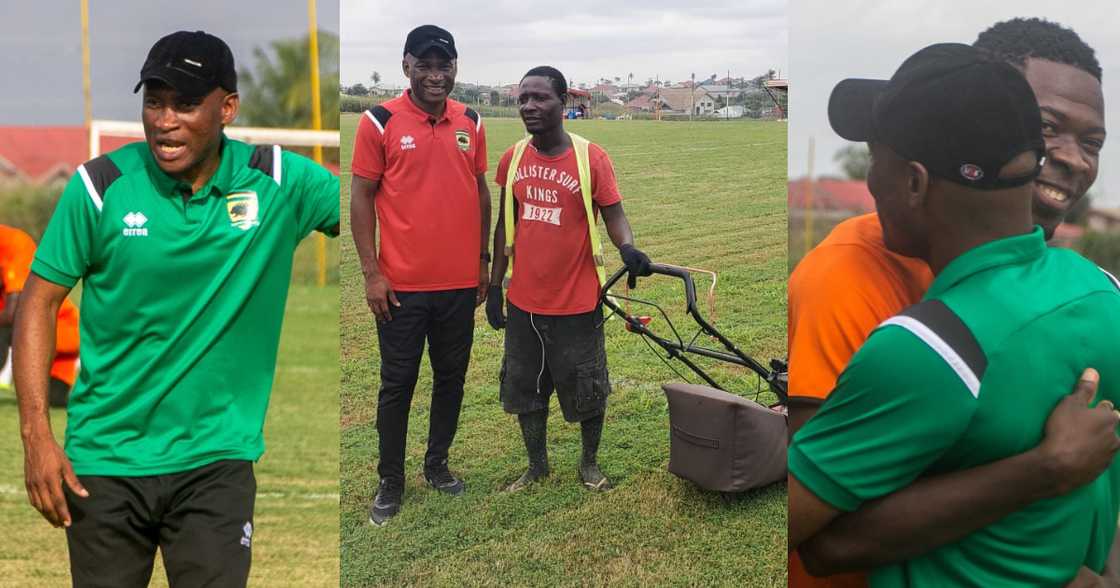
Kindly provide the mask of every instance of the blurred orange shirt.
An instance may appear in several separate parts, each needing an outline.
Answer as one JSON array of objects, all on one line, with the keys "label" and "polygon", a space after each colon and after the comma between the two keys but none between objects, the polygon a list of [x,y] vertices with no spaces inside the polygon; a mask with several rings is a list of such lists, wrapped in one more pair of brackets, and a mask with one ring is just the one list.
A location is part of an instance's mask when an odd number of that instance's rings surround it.
[{"label": "blurred orange shirt", "polygon": [[[877,215],[872,213],[848,219],[836,226],[827,237],[801,260],[790,277],[788,284],[789,395],[792,403],[820,404],[832,391],[840,374],[856,351],[881,322],[920,301],[934,277],[924,261],[895,254],[886,249]],[[793,588],[843,588],[868,586],[866,574],[857,573],[815,578],[806,572],[794,551],[790,556],[788,587]]]},{"label": "blurred orange shirt", "polygon": [[[8,294],[21,292],[29,275],[36,248],[34,240],[26,233],[10,226],[0,225],[0,311],[4,310],[5,300]],[[50,375],[73,386],[75,380],[79,343],[79,315],[77,307],[68,299],[64,299],[59,311],[56,332],[56,351]]]}]

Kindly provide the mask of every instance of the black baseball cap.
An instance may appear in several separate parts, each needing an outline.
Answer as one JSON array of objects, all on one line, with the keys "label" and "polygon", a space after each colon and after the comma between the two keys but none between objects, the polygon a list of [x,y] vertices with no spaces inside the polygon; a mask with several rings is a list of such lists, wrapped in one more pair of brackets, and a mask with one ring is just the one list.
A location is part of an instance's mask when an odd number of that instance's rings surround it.
[{"label": "black baseball cap", "polygon": [[[973,188],[990,190],[1014,187],[1033,181],[1041,169],[1045,152],[1041,129],[1040,109],[1033,91],[1021,73],[1013,67],[969,45],[953,43],[942,43],[926,47],[908,58],[889,80],[846,79],[837,84],[830,97],[828,111],[831,127],[842,137],[851,141],[885,143],[903,158],[921,163],[934,176]],[[1030,173],[1009,178],[999,178],[1000,169],[1018,154],[1034,150],[1038,155],[1038,163]]]},{"label": "black baseball cap", "polygon": [[184,95],[192,97],[204,96],[219,86],[230,92],[237,92],[237,77],[232,52],[226,43],[217,37],[201,31],[178,31],[162,38],[153,45],[141,69],[140,80],[134,89],[134,93],[140,90],[144,83],[153,80],[162,81]]},{"label": "black baseball cap", "polygon": [[458,59],[453,36],[445,29],[432,25],[422,25],[412,30],[408,35],[405,42],[404,53],[419,57],[432,48],[439,49],[452,59]]}]

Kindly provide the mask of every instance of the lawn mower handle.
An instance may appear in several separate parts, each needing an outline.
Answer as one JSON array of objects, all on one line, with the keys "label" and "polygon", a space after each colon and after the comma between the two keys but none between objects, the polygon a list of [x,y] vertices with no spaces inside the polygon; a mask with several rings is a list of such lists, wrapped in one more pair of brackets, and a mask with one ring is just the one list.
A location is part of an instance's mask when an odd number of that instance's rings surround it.
[{"label": "lawn mower handle", "polygon": [[[695,286],[689,271],[681,267],[654,263],[650,263],[649,267],[651,274],[664,275],[681,279],[684,283],[686,302],[687,307],[690,311],[695,310],[696,296]],[[624,265],[610,277],[603,286],[600,294],[604,294],[612,288],[622,277],[628,273],[627,269]]]}]

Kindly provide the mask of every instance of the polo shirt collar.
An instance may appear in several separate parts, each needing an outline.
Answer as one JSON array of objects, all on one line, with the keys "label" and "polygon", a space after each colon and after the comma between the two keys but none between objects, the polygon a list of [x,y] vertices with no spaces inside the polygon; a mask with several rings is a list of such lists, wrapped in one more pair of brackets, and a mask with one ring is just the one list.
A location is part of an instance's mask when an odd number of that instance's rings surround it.
[{"label": "polo shirt collar", "polygon": [[[221,139],[219,167],[203,187],[191,196],[191,200],[207,197],[216,191],[220,196],[228,193],[232,184],[233,176],[232,150],[227,148],[228,140],[223,132]],[[158,193],[164,196],[172,196],[181,197],[183,193],[191,194],[191,189],[190,185],[165,173],[159,166],[150,150],[145,150],[145,161],[149,176]]]},{"label": "polo shirt collar", "polygon": [[[422,109],[412,100],[411,93],[411,89],[405,89],[402,93],[402,97],[407,109],[415,115],[426,121],[432,118],[432,115]],[[450,119],[451,104],[450,99],[447,99],[442,116],[435,121],[439,123]]]},{"label": "polo shirt collar", "polygon": [[926,294],[925,299],[939,296],[967,278],[991,268],[1027,262],[1041,257],[1046,251],[1046,245],[1041,226],[1035,226],[1031,232],[989,242],[968,251],[951,261],[935,279]]}]

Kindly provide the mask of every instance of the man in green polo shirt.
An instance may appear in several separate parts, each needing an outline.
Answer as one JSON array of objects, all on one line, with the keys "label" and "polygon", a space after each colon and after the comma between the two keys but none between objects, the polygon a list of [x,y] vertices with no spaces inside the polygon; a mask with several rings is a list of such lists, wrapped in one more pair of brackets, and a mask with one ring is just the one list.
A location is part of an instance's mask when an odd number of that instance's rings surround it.
[{"label": "man in green polo shirt", "polygon": [[[1101,412],[1114,419],[1109,409],[1120,396],[1120,339],[1114,327],[1120,319],[1120,283],[1073,252],[1046,248],[1040,229],[1031,230],[1031,182],[1038,173],[1043,148],[1039,110],[1030,86],[1013,67],[989,60],[969,45],[943,44],[925,48],[907,60],[890,81],[846,80],[837,86],[830,103],[830,120],[841,137],[871,143],[872,165],[868,180],[883,227],[884,241],[893,252],[925,259],[937,276],[922,303],[883,323],[853,358],[820,411],[795,436],[790,449],[790,548],[794,548],[840,514],[910,485],[917,477],[967,469],[1023,452],[1039,444],[1047,417],[1087,364],[1100,371]],[[1084,567],[1100,573],[1113,540],[1120,503],[1120,466],[1115,464],[1094,482],[1059,497],[1038,501],[948,545],[872,573],[871,586],[1064,586]]]},{"label": "man in green polo shirt", "polygon": [[[75,586],[147,586],[158,546],[172,585],[245,585],[249,569],[255,482],[251,465],[264,451],[262,431],[271,388],[294,249],[314,229],[337,236],[339,219],[338,178],[308,159],[273,146],[255,147],[226,138],[221,130],[235,119],[239,105],[233,56],[223,40],[201,32],[177,32],[155,43],[142,69],[144,143],[134,143],[83,164],[66,187],[38,250],[17,316],[15,368],[30,502],[54,525],[66,527]],[[64,453],[52,437],[46,406],[47,376],[57,306],[79,280],[83,282],[81,372],[70,401]]]}]

